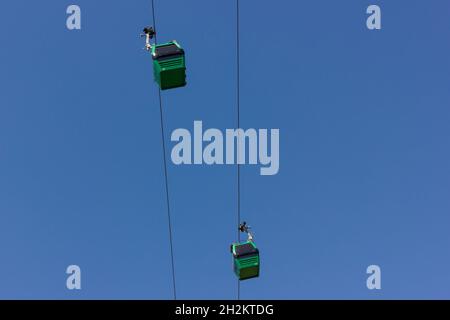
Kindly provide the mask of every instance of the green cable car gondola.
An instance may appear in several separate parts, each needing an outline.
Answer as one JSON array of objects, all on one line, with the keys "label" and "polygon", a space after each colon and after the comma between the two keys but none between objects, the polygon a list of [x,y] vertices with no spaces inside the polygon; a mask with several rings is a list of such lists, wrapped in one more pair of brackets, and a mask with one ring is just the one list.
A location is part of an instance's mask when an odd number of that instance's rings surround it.
[{"label": "green cable car gondola", "polygon": [[146,36],[146,49],[151,52],[153,61],[154,77],[155,82],[157,82],[161,90],[182,87],[186,85],[185,53],[182,47],[174,40],[168,43],[151,45],[150,40],[156,34],[152,27],[143,28]]},{"label": "green cable car gondola", "polygon": [[233,268],[235,273],[239,280],[244,280],[259,277],[260,266],[260,262],[259,251],[254,242],[253,241],[253,235],[249,232],[249,228],[245,222],[239,226],[239,231],[248,233],[248,238],[246,242],[233,243],[231,246],[231,252],[233,256]]},{"label": "green cable car gondola", "polygon": [[184,51],[175,40],[168,43],[152,46],[152,53],[154,72],[154,78],[162,90],[173,88],[182,87],[186,85],[186,72]]}]

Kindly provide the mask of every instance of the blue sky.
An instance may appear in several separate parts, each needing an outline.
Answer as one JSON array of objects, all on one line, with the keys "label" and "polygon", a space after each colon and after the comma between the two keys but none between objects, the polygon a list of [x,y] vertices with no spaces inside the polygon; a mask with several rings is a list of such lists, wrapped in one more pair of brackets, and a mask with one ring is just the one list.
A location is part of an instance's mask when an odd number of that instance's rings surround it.
[{"label": "blue sky", "polygon": [[[241,1],[241,127],[246,128],[280,128],[280,172],[274,176],[260,176],[258,166],[242,166],[242,217],[253,226],[262,261],[260,278],[242,283],[240,297],[248,299],[338,299],[449,298],[450,236],[448,230],[450,223],[450,89],[450,6],[448,1],[266,1]],[[143,26],[151,24],[151,1],[75,1],[82,9],[82,31],[66,30],[66,8],[72,2],[38,1],[4,1],[0,17],[0,65],[0,298],[79,299],[171,299],[172,293],[157,89],[152,77],[151,60],[138,36]],[[177,128],[192,128],[194,120],[202,120],[205,128],[236,128],[235,1],[155,0],[159,42],[177,39],[186,51],[188,84],[185,88],[163,92],[167,145],[171,151],[170,133]],[[232,166],[176,166],[168,162],[178,297],[182,299],[235,299],[236,279],[232,272],[229,245],[236,237],[236,168]],[[382,6],[382,31],[369,31],[366,27],[366,7],[372,3]],[[72,263],[82,267],[82,291],[67,291],[65,270]],[[366,268],[375,263],[382,269],[382,291],[369,291],[366,287]]]}]

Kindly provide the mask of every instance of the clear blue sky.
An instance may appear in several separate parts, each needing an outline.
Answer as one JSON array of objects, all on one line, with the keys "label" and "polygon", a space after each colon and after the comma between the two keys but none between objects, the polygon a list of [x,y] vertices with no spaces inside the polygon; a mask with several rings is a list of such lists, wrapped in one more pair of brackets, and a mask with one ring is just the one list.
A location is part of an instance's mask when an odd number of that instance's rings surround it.
[{"label": "clear blue sky", "polygon": [[[253,226],[262,261],[260,278],[242,284],[242,299],[359,298],[450,298],[450,149],[450,4],[446,1],[343,1],[293,1],[241,0],[241,124],[243,128],[280,128],[280,172],[274,176],[260,176],[257,166],[242,166],[242,217]],[[73,1],[82,8],[82,31],[68,31],[65,26],[67,1],[8,1],[3,1],[0,16],[0,90],[0,298],[80,298],[171,299],[171,280],[157,89],[153,81],[151,62],[138,35],[144,25],[152,24],[150,1]],[[188,87],[163,93],[168,147],[170,151],[169,134],[176,128],[192,128],[193,120],[202,120],[205,128],[235,128],[235,1],[155,0],[159,41],[177,39],[187,51]],[[236,298],[236,280],[231,268],[229,246],[236,236],[236,170],[234,166],[176,166],[169,162],[169,173],[178,297],[182,299]],[[366,7],[373,3],[382,7],[382,31],[368,31],[365,25]],[[65,268],[72,263],[82,268],[82,291],[67,291]],[[366,287],[366,267],[375,263],[382,268],[382,291],[369,291]]]}]

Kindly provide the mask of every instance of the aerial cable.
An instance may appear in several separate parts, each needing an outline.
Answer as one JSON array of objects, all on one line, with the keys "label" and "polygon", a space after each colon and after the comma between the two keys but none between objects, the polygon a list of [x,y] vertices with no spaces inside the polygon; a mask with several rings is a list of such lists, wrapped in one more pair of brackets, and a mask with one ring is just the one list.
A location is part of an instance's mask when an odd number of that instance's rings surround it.
[{"label": "aerial cable", "polygon": [[[236,0],[236,68],[236,79],[237,107],[236,111],[237,115],[237,129],[240,130],[240,47],[239,26],[239,0]],[[241,199],[240,176],[240,165],[239,161],[240,157],[239,153],[240,149],[238,145],[237,150],[237,225],[241,225]],[[240,282],[238,279],[237,284],[237,300],[240,300]],[[237,242],[240,243],[240,235],[241,233],[239,229],[237,232]],[[239,137],[237,141],[240,141]]]},{"label": "aerial cable", "polygon": [[[236,91],[237,95],[236,106],[238,138],[237,155],[237,222],[238,228],[237,243],[233,243],[230,248],[233,258],[233,265],[234,271],[238,278],[237,291],[237,299],[240,300],[240,296],[241,290],[240,285],[240,281],[259,277],[260,271],[260,257],[259,250],[254,242],[254,238],[250,228],[245,221],[241,223],[241,183],[240,160],[240,148],[239,144],[241,140],[240,135],[242,131],[240,125],[240,5],[239,0],[236,0],[236,84]],[[241,233],[246,233],[247,237],[246,241],[241,242]]]},{"label": "aerial cable", "polygon": [[[177,298],[176,291],[175,270],[174,255],[173,244],[172,229],[171,218],[170,203],[169,192],[168,175],[166,155],[165,137],[164,128],[164,122],[162,101],[161,88],[158,88],[159,105],[160,115],[160,120],[161,134],[163,154],[164,173],[165,183],[166,202],[167,212],[168,225],[169,237],[170,248],[171,264],[172,273],[173,293],[173,299],[176,300]],[[156,26],[155,11],[154,0],[152,0],[152,12],[153,26],[156,31]],[[157,43],[156,34],[154,34],[155,42],[155,46]]]}]

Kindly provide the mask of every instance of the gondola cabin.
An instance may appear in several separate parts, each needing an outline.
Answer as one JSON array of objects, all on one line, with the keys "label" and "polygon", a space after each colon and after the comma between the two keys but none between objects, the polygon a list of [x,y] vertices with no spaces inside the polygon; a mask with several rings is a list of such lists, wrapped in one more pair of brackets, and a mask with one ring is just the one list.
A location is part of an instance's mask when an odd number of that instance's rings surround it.
[{"label": "gondola cabin", "polygon": [[154,72],[154,78],[162,90],[186,86],[186,78],[185,55],[184,51],[175,40],[164,44],[160,44],[152,46],[152,53]]},{"label": "gondola cabin", "polygon": [[257,277],[259,276],[260,262],[259,251],[254,242],[250,241],[239,243],[233,243],[231,246],[231,250],[233,257],[234,272],[240,280],[244,280]]}]

